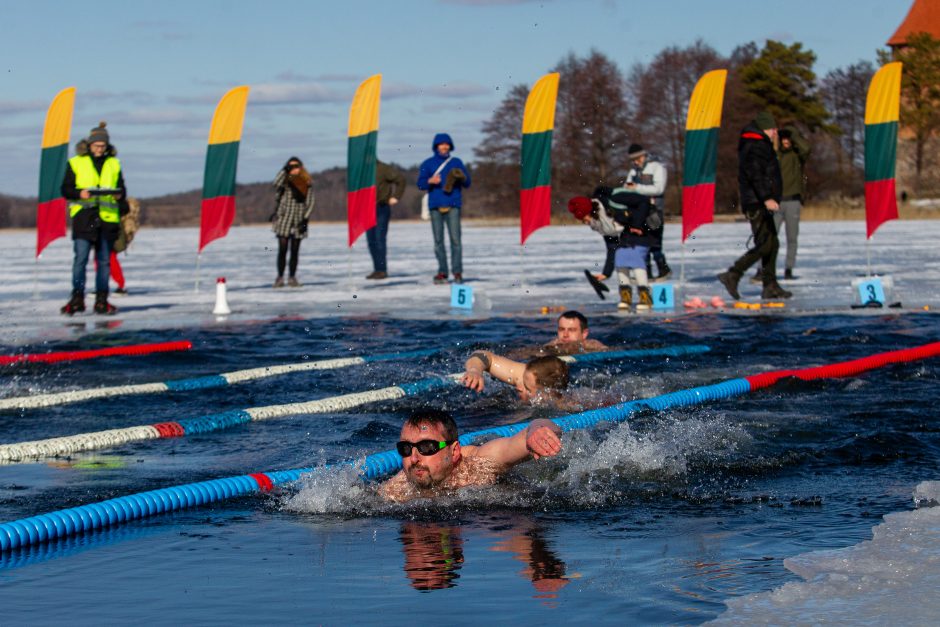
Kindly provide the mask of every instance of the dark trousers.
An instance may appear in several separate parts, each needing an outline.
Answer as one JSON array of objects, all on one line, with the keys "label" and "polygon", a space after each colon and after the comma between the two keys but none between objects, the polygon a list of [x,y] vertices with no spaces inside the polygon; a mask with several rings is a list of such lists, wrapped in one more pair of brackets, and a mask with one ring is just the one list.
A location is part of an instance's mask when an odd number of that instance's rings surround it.
[{"label": "dark trousers", "polygon": [[762,282],[764,286],[773,285],[776,281],[776,259],[779,247],[779,243],[772,213],[762,205],[751,205],[745,208],[745,214],[750,224],[753,236],[754,246],[746,251],[734,264],[729,270],[739,275],[743,275],[751,266],[760,261],[762,265]]},{"label": "dark trousers", "polygon": [[295,278],[298,265],[299,257],[299,250],[302,239],[291,237],[278,237],[277,273],[279,277],[283,277],[287,259],[288,244],[290,249],[289,276]]},{"label": "dark trousers", "polygon": [[366,231],[367,242],[370,254],[372,259],[375,272],[387,272],[387,236],[390,219],[390,205],[383,203],[376,205],[376,226]]}]

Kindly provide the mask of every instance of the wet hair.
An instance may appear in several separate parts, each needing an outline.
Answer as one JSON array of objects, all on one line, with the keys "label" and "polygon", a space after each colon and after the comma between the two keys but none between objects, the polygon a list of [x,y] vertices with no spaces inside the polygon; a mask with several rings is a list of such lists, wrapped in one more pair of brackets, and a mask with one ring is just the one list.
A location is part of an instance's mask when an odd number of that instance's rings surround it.
[{"label": "wet hair", "polygon": [[583,331],[588,329],[588,319],[583,314],[576,310],[570,310],[561,314],[558,318],[572,319],[576,319],[580,322],[581,330]]},{"label": "wet hair", "polygon": [[569,382],[569,369],[567,363],[555,356],[542,356],[530,360],[526,365],[526,372],[531,372],[534,376],[536,384],[549,391],[561,391],[567,389]]},{"label": "wet hair", "polygon": [[451,415],[446,411],[434,409],[422,409],[412,413],[406,421],[405,425],[418,430],[422,425],[437,426],[441,427],[444,437],[448,441],[455,441],[458,437],[458,431],[456,423]]}]

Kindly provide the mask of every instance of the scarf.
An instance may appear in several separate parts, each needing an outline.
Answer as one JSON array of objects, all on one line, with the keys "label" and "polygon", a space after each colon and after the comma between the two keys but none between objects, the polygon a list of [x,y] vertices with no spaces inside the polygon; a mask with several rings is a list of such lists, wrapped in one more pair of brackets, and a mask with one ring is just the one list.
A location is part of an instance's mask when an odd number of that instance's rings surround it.
[{"label": "scarf", "polygon": [[312,182],[312,178],[305,168],[301,168],[300,172],[295,175],[288,174],[288,182],[292,195],[297,202],[302,204],[306,202],[307,194]]}]

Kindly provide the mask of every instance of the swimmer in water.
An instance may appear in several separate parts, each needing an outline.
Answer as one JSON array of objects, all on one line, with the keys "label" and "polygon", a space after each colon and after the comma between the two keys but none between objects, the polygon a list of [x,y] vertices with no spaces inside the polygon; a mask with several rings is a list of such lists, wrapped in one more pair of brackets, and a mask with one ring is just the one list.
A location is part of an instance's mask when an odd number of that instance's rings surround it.
[{"label": "swimmer in water", "polygon": [[525,363],[515,361],[488,351],[476,351],[470,355],[465,364],[465,372],[460,381],[466,387],[480,393],[485,387],[483,373],[487,372],[493,377],[515,387],[522,401],[538,405],[544,402],[558,402],[569,385],[569,372],[568,365],[558,357],[552,356],[537,357]]},{"label": "swimmer in water", "polygon": [[608,347],[597,340],[589,337],[589,330],[588,319],[581,312],[574,310],[570,310],[561,314],[557,321],[557,337],[546,344],[542,347],[544,354],[567,355],[592,352],[607,351]]},{"label": "swimmer in water", "polygon": [[402,457],[403,469],[379,487],[379,495],[390,501],[403,502],[416,498],[428,498],[451,492],[463,487],[489,485],[495,483],[500,475],[524,461],[557,455],[561,451],[560,428],[550,420],[542,419],[532,421],[527,428],[511,437],[498,438],[477,446],[473,445],[463,446],[459,443],[456,423],[448,413],[440,410],[426,410],[414,413],[404,424],[396,448]]}]

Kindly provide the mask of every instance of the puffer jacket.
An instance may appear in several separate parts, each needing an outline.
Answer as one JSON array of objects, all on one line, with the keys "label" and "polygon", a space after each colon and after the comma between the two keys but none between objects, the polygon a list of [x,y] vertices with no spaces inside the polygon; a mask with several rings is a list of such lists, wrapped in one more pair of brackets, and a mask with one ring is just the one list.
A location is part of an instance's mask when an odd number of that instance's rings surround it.
[{"label": "puffer jacket", "polygon": [[741,207],[742,211],[755,206],[763,206],[766,200],[771,199],[780,202],[782,195],[782,185],[781,172],[773,144],[769,137],[752,122],[743,129],[739,138],[738,150],[739,166],[738,180]]}]

